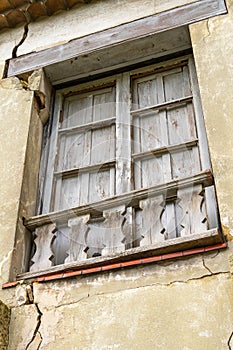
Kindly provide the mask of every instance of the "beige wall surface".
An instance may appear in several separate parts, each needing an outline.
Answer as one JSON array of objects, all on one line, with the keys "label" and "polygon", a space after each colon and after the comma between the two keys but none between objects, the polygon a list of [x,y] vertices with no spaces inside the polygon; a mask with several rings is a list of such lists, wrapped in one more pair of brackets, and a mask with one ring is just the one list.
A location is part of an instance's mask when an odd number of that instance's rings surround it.
[{"label": "beige wall surface", "polygon": [[232,95],[233,87],[233,44],[232,40],[233,26],[233,0],[227,2],[229,13],[226,15],[215,17],[190,26],[190,31],[197,71],[203,107],[212,163],[214,172],[222,222],[233,235],[233,198],[232,194],[233,182],[233,139],[232,135],[233,129],[233,117],[232,119],[233,103]]},{"label": "beige wall surface", "polygon": [[[197,1],[195,0],[166,0],[162,1],[158,0],[95,0],[88,4],[80,4],[70,11],[64,11],[48,18],[44,18],[38,21],[29,24],[28,33],[25,41],[18,47],[17,54],[18,56],[67,42],[73,39],[109,28],[138,19],[190,3]],[[19,43],[23,37],[24,31],[24,27],[4,31],[0,36],[0,63],[12,57],[12,51]]]},{"label": "beige wall surface", "polygon": [[24,170],[26,147],[31,114],[32,98],[32,92],[25,91],[17,78],[13,78],[0,81],[0,103],[1,107],[0,116],[0,161],[1,177],[0,188],[1,198],[0,209],[1,213],[0,230],[0,283],[9,279],[9,268],[13,251],[16,226],[18,214],[23,174]]},{"label": "beige wall surface", "polygon": [[25,285],[16,287],[18,306],[12,308],[12,318],[10,332],[10,349],[24,350],[30,344],[29,349],[37,349],[38,343],[40,350],[66,349],[91,350],[116,349],[123,350],[142,349],[153,350],[158,349],[181,350],[227,350],[233,327],[233,286],[229,271],[228,251],[219,253],[215,252],[177,261],[173,261],[137,268],[121,270],[115,272],[75,278],[47,283],[34,283],[31,293],[33,304],[25,305]]},{"label": "beige wall surface", "polygon": [[[172,261],[135,268],[46,283],[21,283],[16,287],[0,291],[0,297],[11,309],[10,342],[9,350],[55,350],[105,350],[109,349],[130,350],[144,349],[149,350],[227,350],[233,347],[233,286],[232,275],[233,247],[231,241],[229,247],[225,250],[176,261]],[[232,240],[233,224],[233,200],[231,195],[233,186],[233,141],[232,137],[233,125],[232,113],[233,107],[232,93],[233,77],[232,63],[233,51],[233,0],[227,0],[229,14],[216,17],[190,26],[190,32],[199,82],[209,143],[219,202],[221,220],[225,227],[224,231]],[[35,176],[30,172],[29,161],[33,161],[33,152],[26,152],[28,141],[31,134],[31,144],[37,155],[35,159],[37,163],[42,125],[39,121],[33,100],[34,91],[25,88],[17,78],[0,80],[0,158],[1,180],[0,191],[2,200],[0,204],[1,213],[0,232],[0,283],[8,282],[21,197],[25,207],[27,190],[31,180],[25,184],[24,173],[29,178]],[[111,0],[107,1],[94,1],[88,5],[81,5],[73,10],[30,24],[27,38],[19,48],[18,54],[23,54],[68,41],[73,38],[153,14],[191,1],[178,0],[174,1]],[[11,57],[13,48],[19,43],[23,33],[22,27],[0,34],[1,62]],[[29,120],[35,120],[33,129]],[[23,166],[27,163],[26,172]]]}]

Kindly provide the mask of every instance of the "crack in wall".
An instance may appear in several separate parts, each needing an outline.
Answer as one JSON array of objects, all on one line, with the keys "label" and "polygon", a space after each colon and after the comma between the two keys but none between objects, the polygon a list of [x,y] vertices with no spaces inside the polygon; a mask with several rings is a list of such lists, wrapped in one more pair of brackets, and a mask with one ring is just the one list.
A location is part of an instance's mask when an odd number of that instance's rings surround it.
[{"label": "crack in wall", "polygon": [[232,332],[229,338],[227,343],[229,350],[232,350],[231,344],[230,344],[233,337],[233,332]]},{"label": "crack in wall", "polygon": [[26,350],[28,350],[30,346],[34,341],[38,333],[39,334],[40,340],[40,341],[38,345],[37,350],[39,350],[41,344],[43,339],[41,334],[39,330],[39,329],[41,325],[41,319],[43,314],[39,308],[38,303],[34,303],[33,285],[32,285],[29,293],[29,289],[27,289],[27,293],[29,298],[30,304],[31,304],[35,305],[38,314],[37,318],[37,322],[36,327],[33,334],[32,338],[28,344],[27,345],[25,349]]},{"label": "crack in wall", "polygon": [[[228,272],[220,272],[216,273],[212,273],[207,275],[203,275],[199,277],[192,278],[182,281],[184,280],[178,280],[167,283],[153,283],[141,286],[132,287],[127,289],[126,291],[130,291],[149,287],[161,286],[162,287],[169,287],[176,284],[185,284],[189,283],[193,281],[196,281],[215,276],[222,275],[222,274],[226,275],[230,275],[230,273]],[[61,304],[54,307],[57,309],[64,306],[74,305],[79,303],[85,300],[95,296],[100,296],[104,295],[117,293],[123,290],[120,289],[108,292],[101,292],[93,294],[90,294],[90,287],[87,295],[74,302],[69,302]]]},{"label": "crack in wall", "polygon": [[202,260],[202,262],[205,269],[212,275],[213,275],[213,273],[208,267],[205,262],[204,257],[203,255]]},{"label": "crack in wall", "polygon": [[27,23],[24,27],[23,37],[22,38],[17,45],[13,48],[12,53],[12,58],[16,58],[17,57],[17,53],[18,49],[24,42],[26,40],[29,28],[28,24]]}]

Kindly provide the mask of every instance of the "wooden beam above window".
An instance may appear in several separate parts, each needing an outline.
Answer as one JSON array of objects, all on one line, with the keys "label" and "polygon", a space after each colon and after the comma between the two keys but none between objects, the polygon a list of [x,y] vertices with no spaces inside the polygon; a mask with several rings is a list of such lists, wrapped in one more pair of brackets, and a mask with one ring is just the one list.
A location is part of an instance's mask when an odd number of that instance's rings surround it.
[{"label": "wooden beam above window", "polygon": [[[50,48],[38,52],[34,52],[9,60],[8,77],[32,71],[46,66],[52,82],[58,81],[58,73],[61,74],[61,64],[65,62],[71,66],[73,77],[75,74],[75,61],[80,67],[79,57],[85,56],[93,53],[97,51],[102,53],[108,51],[108,59],[112,57],[111,52],[117,46],[126,44],[127,46],[133,43],[137,40],[183,26],[217,15],[226,13],[227,11],[224,0],[201,0],[166,11],[128,23],[124,24],[79,38],[73,40],[67,43]],[[113,59],[111,66],[115,64]],[[67,73],[69,75],[69,68]]]}]

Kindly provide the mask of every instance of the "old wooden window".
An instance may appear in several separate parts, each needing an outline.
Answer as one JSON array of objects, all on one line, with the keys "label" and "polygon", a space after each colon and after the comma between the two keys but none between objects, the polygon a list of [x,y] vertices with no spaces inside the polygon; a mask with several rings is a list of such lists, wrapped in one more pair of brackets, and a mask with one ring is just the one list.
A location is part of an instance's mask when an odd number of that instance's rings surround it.
[{"label": "old wooden window", "polygon": [[187,247],[192,246],[192,242],[207,242],[209,237],[216,239],[218,225],[216,203],[204,123],[193,61],[191,55],[159,64],[122,73],[99,80],[57,91],[52,125],[48,144],[46,170],[41,179],[40,214],[26,222],[27,227],[34,231],[34,244],[30,267],[31,271],[47,269],[54,265],[69,264],[85,264],[87,260],[102,263],[111,257],[126,258],[156,253],[157,249],[174,246],[178,243]]}]

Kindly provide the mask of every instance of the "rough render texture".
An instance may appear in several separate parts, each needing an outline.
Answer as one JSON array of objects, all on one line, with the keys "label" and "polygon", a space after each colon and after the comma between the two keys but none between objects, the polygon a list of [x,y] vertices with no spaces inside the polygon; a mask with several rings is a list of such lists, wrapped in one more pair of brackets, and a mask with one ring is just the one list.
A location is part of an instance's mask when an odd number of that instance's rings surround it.
[{"label": "rough render texture", "polygon": [[9,268],[13,251],[14,241],[14,237],[19,207],[22,180],[23,176],[25,160],[26,144],[25,140],[27,140],[32,106],[32,93],[24,90],[21,84],[17,78],[0,80],[0,102],[1,106],[0,121],[1,126],[0,133],[0,143],[1,155],[0,159],[1,179],[0,189],[1,197],[5,199],[1,201],[0,208],[1,212],[0,233],[0,244],[1,248],[0,255],[0,281],[6,281],[9,277]]},{"label": "rough render texture", "polygon": [[0,349],[3,350],[7,350],[8,345],[9,333],[10,314],[10,310],[9,309],[5,304],[0,301]]},{"label": "rough render texture", "polygon": [[233,140],[232,136],[233,124],[232,112],[233,106],[232,96],[233,82],[233,65],[232,61],[233,53],[232,37],[233,27],[233,0],[227,2],[229,13],[226,15],[215,17],[205,21],[191,25],[190,30],[201,94],[205,118],[207,133],[210,149],[212,163],[214,172],[222,222],[233,235],[233,198],[232,194],[233,182],[233,173],[232,169],[233,159]]},{"label": "rough render texture", "polygon": [[[9,350],[60,349],[86,350],[119,349],[129,350],[133,349],[204,350],[227,350],[233,348],[233,249],[231,242],[227,251],[196,256],[198,257],[147,266],[142,268],[122,270],[86,277],[29,286],[23,283],[12,289],[0,291],[0,298],[12,308]],[[229,59],[233,53],[233,46],[231,38],[232,29],[233,4],[232,0],[228,4],[229,14],[191,25],[190,30],[199,80],[211,155],[218,194],[221,218],[230,240],[233,227],[232,214],[232,199],[230,195],[233,183],[232,170],[232,135],[233,123],[230,117],[233,106],[231,94],[232,88],[232,65]],[[15,236],[20,195],[23,193],[21,210],[32,210],[34,203],[26,203],[28,186],[32,186],[33,176],[27,167],[24,173],[23,165],[33,159],[32,151],[26,153],[28,132],[32,136],[29,145],[34,145],[35,154],[39,154],[40,135],[44,118],[33,101],[34,91],[43,89],[39,86],[36,72],[29,88],[25,90],[16,78],[2,80],[0,84],[1,122],[1,150],[0,165],[2,170],[1,195],[5,200],[0,203],[2,213],[0,243],[0,282],[7,281]],[[95,1],[88,11],[90,15],[88,24],[85,18],[87,7],[67,13],[58,15],[46,20],[30,24],[28,36],[18,51],[18,55],[45,47],[43,36],[46,29],[46,47],[70,40],[75,36],[80,36],[96,31],[164,10],[171,6],[171,1],[122,1],[110,1]],[[2,33],[0,37],[0,51],[2,60],[12,57],[12,51],[22,38],[23,28]],[[117,15],[113,18],[108,15],[109,6]],[[175,1],[177,6],[190,1]],[[0,62],[0,71],[4,66]],[[38,163],[38,155],[34,160]],[[24,175],[29,179],[25,182]]]},{"label": "rough render texture", "polygon": [[[215,252],[182,260],[150,265],[143,267],[116,271],[111,273],[99,274],[43,284],[34,283],[32,304],[27,306],[26,285],[17,286],[17,305],[13,305],[10,333],[10,349],[24,350],[30,344],[31,349],[36,349],[39,343],[39,349],[78,349],[87,350],[118,349],[127,350],[144,348],[150,350],[158,349],[221,350],[227,349],[233,329],[233,286],[229,271],[228,251],[219,253]],[[23,323],[23,327],[16,326]],[[29,316],[31,321],[27,322]]]}]

